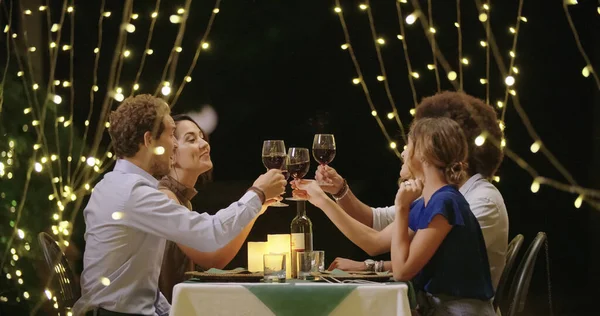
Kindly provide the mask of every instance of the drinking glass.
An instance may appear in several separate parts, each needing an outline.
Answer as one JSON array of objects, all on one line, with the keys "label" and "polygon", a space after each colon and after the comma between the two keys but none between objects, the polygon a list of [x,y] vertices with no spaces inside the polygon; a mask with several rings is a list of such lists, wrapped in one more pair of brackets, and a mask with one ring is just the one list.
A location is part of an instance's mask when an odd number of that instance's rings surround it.
[{"label": "drinking glass", "polygon": [[316,273],[321,272],[325,270],[324,259],[324,251],[301,251],[297,253],[297,275],[298,279],[303,279],[305,280],[314,279],[312,273]]},{"label": "drinking glass", "polygon": [[[264,165],[267,169],[279,169],[283,171],[283,167],[286,162],[287,158],[285,146],[283,140],[266,140],[263,142],[262,153],[262,161]],[[284,203],[280,202],[276,202],[270,205],[276,207],[287,207],[288,205]]]},{"label": "drinking glass", "polygon": [[[314,137],[312,151],[314,159],[321,165],[324,166],[328,165],[334,158],[336,154],[336,149],[335,138],[333,134],[316,134]],[[320,181],[317,183],[321,186],[330,186],[333,184],[326,182]]]},{"label": "drinking glass", "polygon": [[264,270],[264,282],[285,282],[286,278],[286,254],[263,254]]},{"label": "drinking glass", "polygon": [[[294,180],[302,179],[308,172],[310,167],[310,160],[309,151],[307,148],[291,147],[288,151],[288,157],[289,159],[287,168],[290,174]],[[307,199],[292,197],[286,199],[296,201],[303,201]]]}]

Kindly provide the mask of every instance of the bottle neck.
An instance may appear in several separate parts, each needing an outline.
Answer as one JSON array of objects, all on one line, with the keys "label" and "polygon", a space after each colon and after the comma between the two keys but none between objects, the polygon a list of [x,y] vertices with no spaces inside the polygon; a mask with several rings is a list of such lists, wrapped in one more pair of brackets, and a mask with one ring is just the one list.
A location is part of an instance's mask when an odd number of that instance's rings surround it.
[{"label": "bottle neck", "polygon": [[304,201],[299,201],[295,204],[297,204],[297,213],[296,217],[306,217],[306,202]]}]

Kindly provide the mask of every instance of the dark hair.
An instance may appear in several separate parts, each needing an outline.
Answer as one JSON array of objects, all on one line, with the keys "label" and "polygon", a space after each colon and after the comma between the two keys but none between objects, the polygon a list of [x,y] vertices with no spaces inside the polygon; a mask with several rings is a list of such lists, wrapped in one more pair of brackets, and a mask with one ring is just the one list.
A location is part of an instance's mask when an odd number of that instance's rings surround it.
[{"label": "dark hair", "polygon": [[462,129],[466,138],[468,146],[468,173],[471,175],[478,173],[487,178],[491,178],[495,174],[503,159],[503,151],[492,142],[486,142],[481,146],[475,145],[475,139],[485,132],[490,137],[494,138],[499,142],[503,138],[503,133],[499,126],[496,113],[493,107],[481,100],[462,92],[456,92],[446,91],[423,99],[416,109],[415,120],[426,118],[443,117],[449,118],[457,122]]},{"label": "dark hair", "polygon": [[[208,144],[209,142],[209,138],[208,136],[200,126],[193,118],[188,115],[184,114],[178,114],[173,116],[173,119],[177,127],[179,122],[184,121],[189,121],[195,124],[199,129],[202,132],[203,138]],[[202,185],[212,181],[212,169],[202,174],[201,174],[197,182],[197,186],[198,184]]]},{"label": "dark hair", "polygon": [[142,94],[133,97],[129,97],[122,102],[116,110],[111,113],[109,121],[110,125],[108,130],[113,143],[114,149],[117,157],[121,158],[128,157],[132,157],[139,151],[139,145],[144,142],[144,134],[149,131],[155,139],[159,138],[165,127],[163,121],[164,117],[170,114],[170,108],[163,100],[152,96],[148,94]]}]

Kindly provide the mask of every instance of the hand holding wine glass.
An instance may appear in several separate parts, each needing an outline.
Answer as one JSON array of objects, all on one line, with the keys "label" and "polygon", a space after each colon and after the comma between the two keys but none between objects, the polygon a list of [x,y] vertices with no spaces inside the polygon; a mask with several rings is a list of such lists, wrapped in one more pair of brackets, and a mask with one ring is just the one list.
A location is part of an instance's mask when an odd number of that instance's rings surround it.
[{"label": "hand holding wine glass", "polygon": [[[285,147],[283,140],[266,140],[263,142],[262,155],[262,160],[264,165],[268,170],[275,169],[282,170],[287,158]],[[278,201],[270,205],[276,207],[285,207],[289,205]],[[284,186],[283,193],[285,193],[285,184]],[[286,178],[283,180],[287,180],[287,176]]]},{"label": "hand holding wine glass", "polygon": [[308,200],[312,204],[320,208],[324,201],[330,200],[316,180],[309,180],[299,179],[292,182],[292,187],[295,189],[294,194],[297,198],[302,199]]},{"label": "hand holding wine glass", "polygon": [[[317,134],[314,136],[312,152],[314,159],[322,166],[327,166],[334,158],[336,154],[336,148],[335,139],[333,134]],[[329,182],[318,181],[320,186],[332,186],[333,184]]]},{"label": "hand holding wine glass", "polygon": [[260,175],[254,182],[252,186],[258,188],[264,193],[265,197],[265,201],[278,198],[281,194],[285,192],[285,187],[287,182],[279,169],[271,169],[264,174]]},{"label": "hand holding wine glass", "polygon": [[331,185],[322,186],[322,189],[326,192],[332,194],[336,194],[340,192],[343,187],[344,183],[344,178],[333,168],[329,166],[325,165],[319,165],[315,174],[315,179],[320,183],[330,183]]}]

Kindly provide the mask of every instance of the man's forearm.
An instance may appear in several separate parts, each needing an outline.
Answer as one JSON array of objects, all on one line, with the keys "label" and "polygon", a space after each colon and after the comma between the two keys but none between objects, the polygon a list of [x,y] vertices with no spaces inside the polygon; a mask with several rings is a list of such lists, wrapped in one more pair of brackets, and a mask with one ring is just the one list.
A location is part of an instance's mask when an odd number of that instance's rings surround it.
[{"label": "man's forearm", "polygon": [[372,208],[361,202],[354,194],[349,188],[347,194],[341,199],[337,200],[338,205],[349,215],[353,218],[367,226],[373,227],[373,213]]}]

